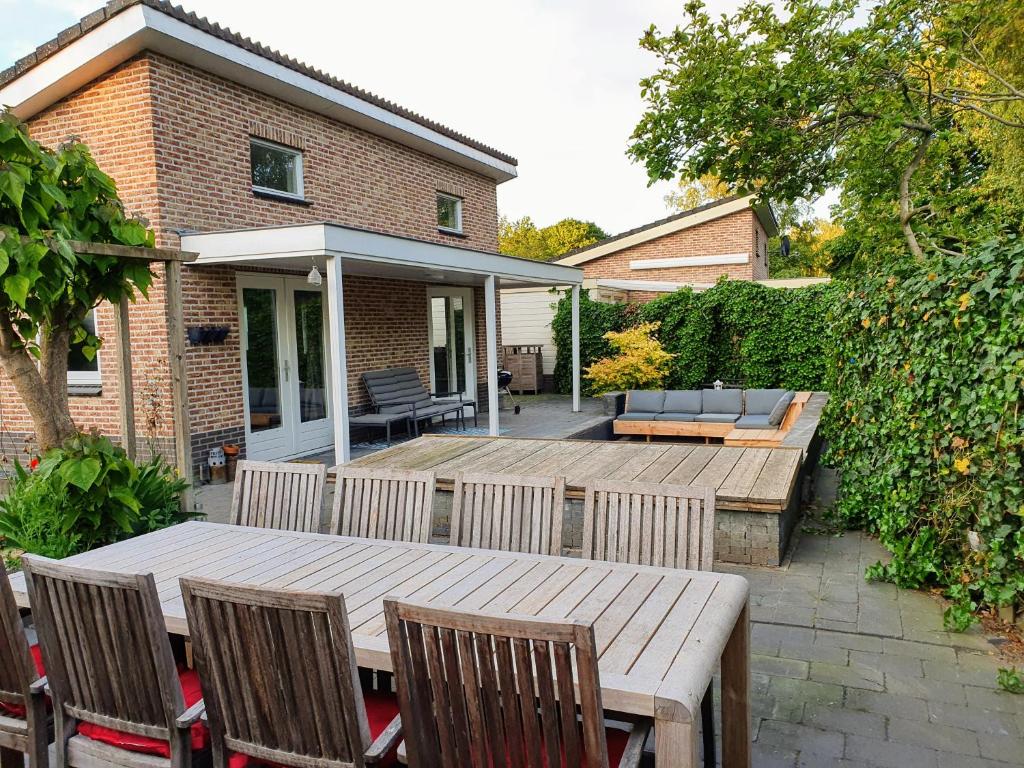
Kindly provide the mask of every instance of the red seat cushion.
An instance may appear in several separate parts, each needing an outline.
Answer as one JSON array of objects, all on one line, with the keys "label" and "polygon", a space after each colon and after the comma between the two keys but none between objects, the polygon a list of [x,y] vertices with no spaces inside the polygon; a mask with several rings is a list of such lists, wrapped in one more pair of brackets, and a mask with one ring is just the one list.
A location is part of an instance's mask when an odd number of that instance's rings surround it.
[{"label": "red seat cushion", "polygon": [[[0,710],[11,716],[19,718],[24,718],[26,714],[26,708],[22,705],[0,702]],[[46,675],[42,657],[41,650],[38,644],[30,646],[30,650],[38,676],[42,677]]]},{"label": "red seat cushion", "polygon": [[[119,731],[89,723],[79,723],[77,734],[129,751],[170,757],[170,745],[168,741]],[[202,698],[202,693],[199,679],[195,670],[179,668],[178,673],[186,708],[191,706]],[[191,726],[191,743],[193,750],[201,750],[207,748],[209,741],[209,733],[205,724],[198,722]]]},{"label": "red seat cushion", "polygon": [[[375,740],[398,715],[399,711],[397,696],[392,693],[373,690],[363,690],[364,698],[371,740]],[[238,753],[232,753],[228,760],[228,768],[288,768],[281,764],[268,761],[263,761]],[[393,766],[397,764],[397,745],[376,765],[385,766]]]},{"label": "red seat cushion", "polygon": [[619,765],[629,739],[629,732],[614,728],[608,727],[606,731],[607,746],[609,759],[609,765],[613,768]]}]

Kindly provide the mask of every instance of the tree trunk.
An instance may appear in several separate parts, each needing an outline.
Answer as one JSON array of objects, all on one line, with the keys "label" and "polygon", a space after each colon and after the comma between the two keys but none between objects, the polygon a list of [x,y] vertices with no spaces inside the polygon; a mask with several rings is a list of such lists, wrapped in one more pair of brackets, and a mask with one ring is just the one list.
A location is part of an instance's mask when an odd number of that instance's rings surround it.
[{"label": "tree trunk", "polygon": [[[70,414],[67,393],[67,362],[70,334],[66,329],[53,333],[44,331],[43,355],[39,367],[14,330],[8,319],[4,318],[0,323],[0,365],[11,382],[32,418],[37,446],[41,453],[60,444],[78,431]],[[60,354],[63,347],[62,363],[56,361]]]},{"label": "tree trunk", "polygon": [[920,245],[911,223],[916,211],[912,199],[910,185],[913,176],[923,163],[932,137],[932,132],[923,132],[912,159],[901,176],[899,188],[900,226],[911,252],[916,259],[923,259],[924,253]]}]

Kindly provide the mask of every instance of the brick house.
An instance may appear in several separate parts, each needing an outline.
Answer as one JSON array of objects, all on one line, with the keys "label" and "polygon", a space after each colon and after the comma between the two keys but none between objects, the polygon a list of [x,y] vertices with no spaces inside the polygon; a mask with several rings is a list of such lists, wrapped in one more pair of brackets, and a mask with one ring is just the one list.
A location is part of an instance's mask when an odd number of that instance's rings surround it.
[{"label": "brick house", "polygon": [[[496,185],[516,177],[516,159],[160,0],[114,0],[0,74],[0,103],[10,105],[38,140],[52,147],[73,134],[89,145],[101,168],[115,179],[127,209],[149,219],[159,245],[199,254],[182,273],[187,414],[174,414],[168,406],[173,366],[164,275],[159,274],[148,299],[130,307],[132,373],[140,449],[172,454],[176,420],[188,420],[190,467],[204,463],[210,447],[238,442],[251,457],[276,460],[335,448],[339,462],[349,457],[349,418],[370,406],[360,375],[372,369],[411,366],[436,390],[459,391],[488,409],[490,432],[497,434],[496,351],[501,340],[497,287],[581,283],[581,270],[497,255]],[[73,414],[78,425],[118,437],[118,390],[114,351],[102,349],[95,365],[73,356],[69,383]],[[0,375],[0,447],[9,452],[31,440],[31,422],[9,382]],[[112,332],[114,308],[103,305],[92,314],[99,336]]]},{"label": "brick house", "polygon": [[624,292],[628,301],[644,301],[686,285],[698,288],[712,285],[722,276],[740,280],[766,280],[768,276],[768,240],[778,234],[778,226],[769,205],[755,203],[753,196],[733,196],[691,209],[628,231],[568,254],[555,263],[582,268],[589,286]]}]

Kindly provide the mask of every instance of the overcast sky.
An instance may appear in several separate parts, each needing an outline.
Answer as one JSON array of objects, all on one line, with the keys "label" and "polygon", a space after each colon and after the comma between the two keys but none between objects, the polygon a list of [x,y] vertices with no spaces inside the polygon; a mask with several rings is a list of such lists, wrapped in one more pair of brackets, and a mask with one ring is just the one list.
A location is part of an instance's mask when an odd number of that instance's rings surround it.
[{"label": "overcast sky", "polygon": [[[654,70],[656,59],[639,49],[638,40],[649,23],[671,29],[681,17],[682,0],[451,0],[443,4],[418,1],[322,2],[303,0],[275,3],[247,0],[188,0],[183,7],[515,156],[519,161],[519,178],[498,187],[499,212],[513,218],[529,215],[540,226],[570,216],[594,221],[613,234],[667,215],[662,198],[670,186],[664,182],[648,188],[645,170],[625,156],[630,134],[643,111],[637,81]],[[100,5],[105,0],[0,0],[4,30],[0,35],[0,69]],[[708,0],[712,9],[729,10],[739,4],[733,0]]]}]

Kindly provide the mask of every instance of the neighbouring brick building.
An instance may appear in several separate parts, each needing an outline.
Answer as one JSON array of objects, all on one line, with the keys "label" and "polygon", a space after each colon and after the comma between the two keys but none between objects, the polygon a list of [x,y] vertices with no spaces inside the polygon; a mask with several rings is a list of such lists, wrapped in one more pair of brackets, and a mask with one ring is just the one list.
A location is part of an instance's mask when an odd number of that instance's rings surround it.
[{"label": "neighbouring brick building", "polygon": [[628,301],[645,301],[683,286],[700,288],[712,285],[722,276],[740,280],[767,280],[769,271],[768,239],[778,234],[778,226],[769,205],[755,203],[753,196],[733,196],[673,215],[569,253],[555,263],[581,267],[589,285],[625,292]]},{"label": "neighbouring brick building", "polygon": [[[486,347],[489,335],[500,345],[500,312],[494,298],[495,285],[578,283],[577,271],[497,255],[496,185],[516,176],[516,159],[159,0],[114,0],[0,74],[0,103],[12,105],[36,139],[51,147],[74,135],[89,145],[101,168],[115,179],[127,209],[148,219],[160,245],[199,253],[181,277],[185,329],[189,339],[185,360],[193,467],[204,463],[210,447],[238,442],[254,457],[276,459],[325,450],[347,429],[349,410],[356,415],[370,405],[360,376],[368,370],[412,366],[433,389],[458,391],[487,403],[496,353]],[[133,371],[140,450],[166,450],[174,435],[168,395],[172,378],[164,275],[159,275],[148,299],[130,307]],[[96,371],[85,364],[68,376],[77,424],[118,436],[116,359],[102,349]],[[31,422],[8,381],[0,375],[0,446],[9,451],[31,442]],[[113,308],[103,305],[93,313],[99,336],[112,332]]]}]

